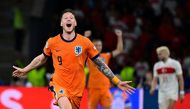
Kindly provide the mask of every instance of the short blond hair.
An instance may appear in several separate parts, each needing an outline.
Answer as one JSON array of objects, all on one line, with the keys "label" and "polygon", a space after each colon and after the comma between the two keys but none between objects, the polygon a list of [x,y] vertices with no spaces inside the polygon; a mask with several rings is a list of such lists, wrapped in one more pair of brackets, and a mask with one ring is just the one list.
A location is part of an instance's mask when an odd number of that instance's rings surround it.
[{"label": "short blond hair", "polygon": [[170,53],[170,51],[168,47],[166,46],[161,46],[156,49],[157,54],[161,52],[162,51],[166,51],[169,57]]}]

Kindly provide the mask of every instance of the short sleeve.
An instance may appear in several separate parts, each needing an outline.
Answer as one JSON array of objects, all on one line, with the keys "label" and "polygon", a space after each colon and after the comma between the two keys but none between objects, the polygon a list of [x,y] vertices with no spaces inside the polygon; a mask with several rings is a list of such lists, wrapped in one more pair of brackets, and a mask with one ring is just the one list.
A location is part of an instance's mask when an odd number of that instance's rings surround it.
[{"label": "short sleeve", "polygon": [[88,39],[87,40],[88,46],[87,51],[89,58],[92,60],[96,59],[99,55],[99,54],[96,48],[92,42]]},{"label": "short sleeve", "polygon": [[51,51],[50,40],[49,38],[46,42],[46,44],[43,50],[43,54],[46,56],[51,56]]},{"label": "short sleeve", "polygon": [[182,69],[181,64],[177,61],[175,65],[176,70],[176,74],[179,75],[183,74],[182,73]]},{"label": "short sleeve", "polygon": [[156,64],[155,64],[153,68],[153,76],[156,77],[158,76],[157,70],[155,69],[157,69]]}]

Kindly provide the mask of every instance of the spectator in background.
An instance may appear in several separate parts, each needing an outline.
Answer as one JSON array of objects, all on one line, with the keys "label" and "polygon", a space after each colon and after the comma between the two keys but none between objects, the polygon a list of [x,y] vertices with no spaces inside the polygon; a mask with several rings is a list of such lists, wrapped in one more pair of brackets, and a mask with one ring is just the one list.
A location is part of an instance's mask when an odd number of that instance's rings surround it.
[{"label": "spectator in background", "polygon": [[[135,69],[132,65],[129,64],[122,69],[120,74],[121,80],[126,81],[124,80],[131,81],[135,81],[135,74],[135,72],[136,74]],[[136,83],[135,82],[131,84],[134,88],[136,85]]]},{"label": "spectator in background", "polygon": [[149,68],[149,66],[147,62],[141,58],[135,65],[136,75],[138,77],[135,77],[139,79],[135,79],[138,81],[136,81],[138,85],[137,87],[142,87],[142,86],[144,82],[144,78],[146,78],[146,73],[148,72]]},{"label": "spectator in background", "polygon": [[175,12],[177,5],[177,0],[168,0],[164,1],[164,8],[167,8],[172,14],[173,15],[177,14],[176,13],[176,10]]},{"label": "spectator in background", "polygon": [[169,45],[172,43],[170,42],[171,40],[175,35],[175,33],[176,29],[173,22],[173,18],[172,15],[168,9],[164,9],[162,14],[161,21],[159,28],[159,35],[161,40],[159,41],[162,41],[165,45]]},{"label": "spectator in background", "polygon": [[14,14],[13,19],[13,24],[15,39],[15,48],[18,54],[19,52],[19,55],[22,51],[24,36],[24,27],[25,27],[24,23],[24,19],[23,10],[22,11],[21,6],[22,0],[16,0],[16,4],[14,8],[13,9]]},{"label": "spectator in background", "polygon": [[183,67],[187,72],[187,76],[190,76],[190,55],[186,56],[183,60]]},{"label": "spectator in background", "polygon": [[142,88],[150,90],[153,78],[153,76],[151,72],[149,71],[145,73],[145,82],[144,80],[141,84],[140,82],[137,87],[140,88]]},{"label": "spectator in background", "polygon": [[151,72],[147,72],[145,76],[145,86],[144,86],[146,89],[146,86],[149,90],[151,87],[151,86],[153,78],[153,74]]},{"label": "spectator in background", "polygon": [[190,55],[188,50],[187,52],[189,53],[187,53],[185,58],[183,60],[184,76],[184,82],[185,90],[190,91],[190,81],[189,83],[190,79]]},{"label": "spectator in background", "polygon": [[42,87],[46,85],[46,67],[44,66],[41,67],[37,69],[34,69],[27,74],[27,78],[28,82],[30,82],[32,87]]},{"label": "spectator in background", "polygon": [[149,0],[149,2],[151,6],[154,10],[155,15],[158,15],[156,16],[160,15],[161,11],[161,8],[162,0]]},{"label": "spectator in background", "polygon": [[26,84],[25,80],[27,79],[23,78],[13,77],[11,81],[10,86],[25,86],[25,82]]},{"label": "spectator in background", "polygon": [[137,75],[140,79],[140,80],[144,78],[146,73],[147,71],[148,73],[149,67],[149,66],[147,62],[144,60],[142,59],[138,61],[135,65],[135,69],[137,73]]}]

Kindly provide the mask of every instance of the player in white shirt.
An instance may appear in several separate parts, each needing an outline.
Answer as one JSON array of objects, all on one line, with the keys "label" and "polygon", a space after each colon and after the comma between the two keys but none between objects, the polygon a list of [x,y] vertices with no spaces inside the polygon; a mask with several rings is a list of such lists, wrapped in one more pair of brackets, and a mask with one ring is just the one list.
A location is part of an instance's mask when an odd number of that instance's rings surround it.
[{"label": "player in white shirt", "polygon": [[[159,109],[173,109],[176,101],[178,100],[178,93],[180,93],[180,99],[182,102],[184,99],[184,82],[182,74],[182,69],[180,63],[176,60],[169,57],[170,56],[170,52],[168,48],[169,47],[163,46],[159,47],[156,50],[158,57],[160,60],[159,62],[155,63],[153,73],[154,71],[154,76],[151,87],[150,94],[153,94],[159,79],[159,88],[158,97]],[[179,91],[180,88],[180,92]]]}]

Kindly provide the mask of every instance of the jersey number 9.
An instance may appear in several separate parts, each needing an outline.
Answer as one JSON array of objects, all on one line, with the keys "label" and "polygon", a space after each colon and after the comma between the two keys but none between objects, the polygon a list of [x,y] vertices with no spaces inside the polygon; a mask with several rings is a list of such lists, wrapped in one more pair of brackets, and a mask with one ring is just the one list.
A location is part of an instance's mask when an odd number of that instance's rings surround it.
[{"label": "jersey number 9", "polygon": [[61,65],[62,65],[62,57],[61,56],[57,56],[58,64]]}]

